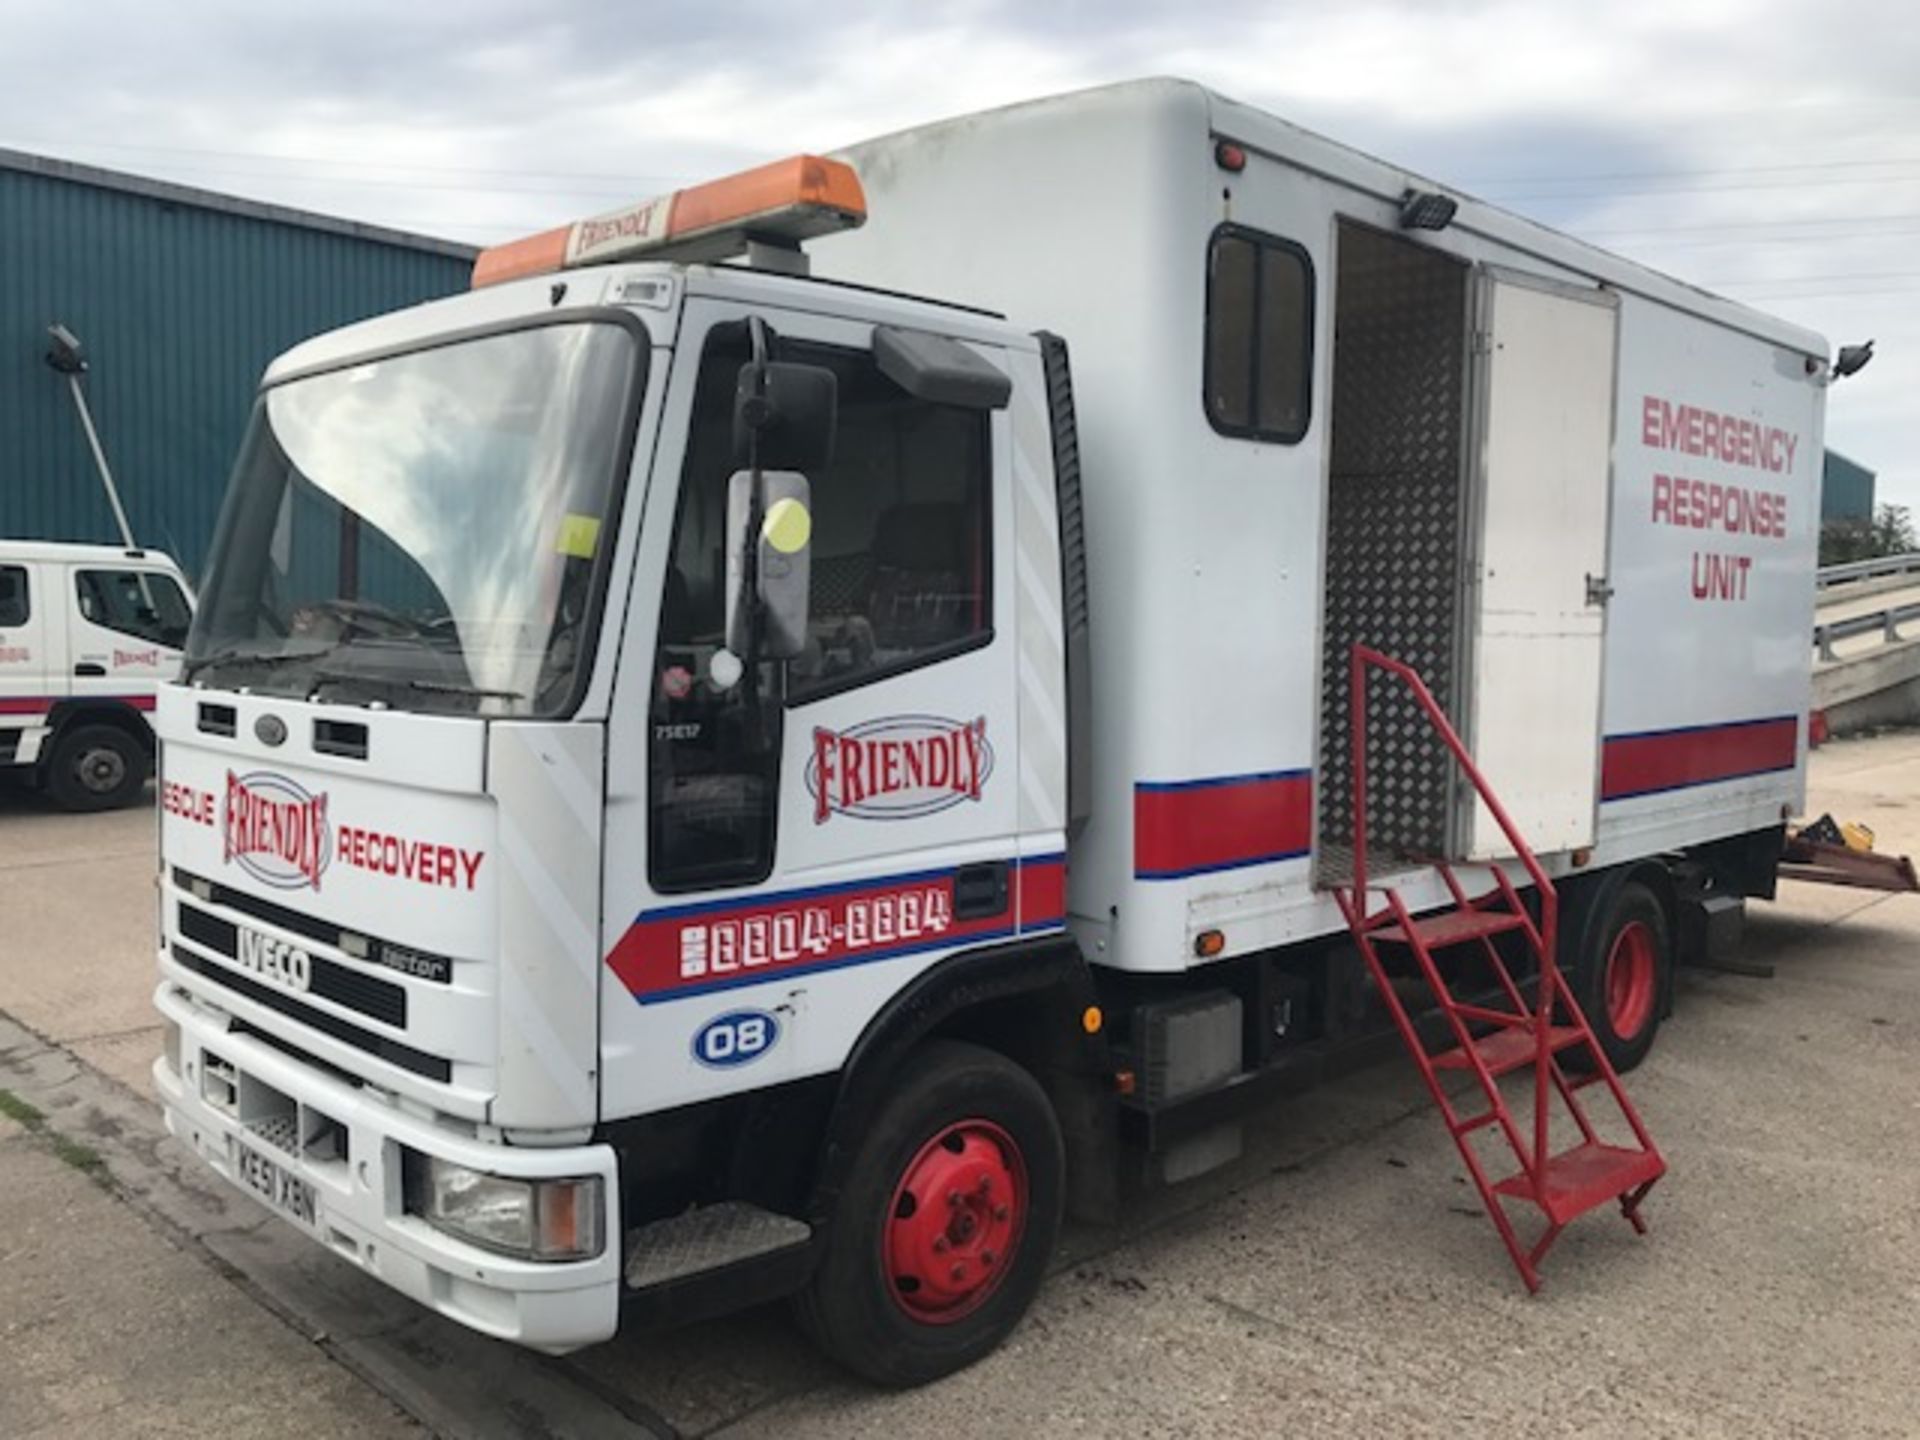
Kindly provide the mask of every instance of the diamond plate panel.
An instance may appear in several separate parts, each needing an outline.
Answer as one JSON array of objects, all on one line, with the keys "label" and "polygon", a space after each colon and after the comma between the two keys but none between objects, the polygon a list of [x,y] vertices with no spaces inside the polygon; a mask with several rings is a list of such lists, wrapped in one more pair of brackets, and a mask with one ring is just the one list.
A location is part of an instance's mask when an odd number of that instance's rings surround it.
[{"label": "diamond plate panel", "polygon": [[650,1223],[627,1236],[626,1285],[639,1290],[721,1267],[807,1241],[812,1228],[804,1221],[770,1212],[745,1202],[723,1202]]},{"label": "diamond plate panel", "polygon": [[[1332,397],[1332,430],[1323,641],[1319,847],[1331,855],[1352,842],[1352,811],[1348,668],[1351,645],[1365,643],[1414,666],[1451,716],[1461,593],[1461,456],[1466,384],[1467,267],[1396,237],[1345,224],[1339,234]],[[1370,849],[1426,858],[1445,853],[1454,766],[1405,691],[1392,684],[1369,687]]]}]

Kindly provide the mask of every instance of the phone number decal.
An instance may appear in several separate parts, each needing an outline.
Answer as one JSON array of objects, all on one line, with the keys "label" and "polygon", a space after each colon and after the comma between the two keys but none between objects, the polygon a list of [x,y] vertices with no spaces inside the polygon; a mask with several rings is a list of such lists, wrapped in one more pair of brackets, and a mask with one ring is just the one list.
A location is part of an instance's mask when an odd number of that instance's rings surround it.
[{"label": "phone number decal", "polygon": [[964,919],[955,917],[953,873],[949,871],[747,898],[739,902],[668,907],[642,913],[615,947],[608,964],[643,1004],[755,983],[773,977],[872,962],[1016,933],[1013,904],[996,914]]}]

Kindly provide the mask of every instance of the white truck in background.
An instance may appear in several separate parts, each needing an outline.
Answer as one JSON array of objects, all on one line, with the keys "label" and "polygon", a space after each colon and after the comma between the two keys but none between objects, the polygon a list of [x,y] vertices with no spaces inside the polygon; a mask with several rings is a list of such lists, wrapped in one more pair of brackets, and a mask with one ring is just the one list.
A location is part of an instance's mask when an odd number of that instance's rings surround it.
[{"label": "white truck in background", "polygon": [[176,675],[192,616],[191,589],[172,559],[156,551],[86,544],[0,540],[0,773],[27,779],[68,810],[91,811],[130,805],[139,799],[153,768],[155,744],[149,721],[158,687]]},{"label": "white truck in background", "polygon": [[[913,1384],[969,1364],[1013,1329],[1041,1283],[1063,1213],[1111,1216],[1124,1174],[1175,1182],[1233,1158],[1251,1105],[1412,1044],[1421,1068],[1470,1072],[1491,1109],[1442,1113],[1463,1152],[1498,1132],[1522,1161],[1504,1181],[1467,1161],[1523,1279],[1574,1214],[1615,1200],[1630,1220],[1665,1166],[1617,1082],[1653,1044],[1680,957],[1725,944],[1745,897],[1771,895],[1787,819],[1802,804],[1825,342],[1182,82],[1140,82],[968,117],[691,188],[486,252],[471,292],[314,338],[270,367],[221,519],[181,681],[161,689],[163,901],[156,1078],[172,1133],[343,1259],[476,1330],[556,1352],[785,1295],[828,1351],[877,1381]],[[1529,1065],[1540,1102],[1604,1080],[1636,1138],[1528,1143],[1495,1077]],[[1542,1240],[1520,1244],[1506,1207],[1541,1219]],[[1381,672],[1410,688],[1363,698]]]}]

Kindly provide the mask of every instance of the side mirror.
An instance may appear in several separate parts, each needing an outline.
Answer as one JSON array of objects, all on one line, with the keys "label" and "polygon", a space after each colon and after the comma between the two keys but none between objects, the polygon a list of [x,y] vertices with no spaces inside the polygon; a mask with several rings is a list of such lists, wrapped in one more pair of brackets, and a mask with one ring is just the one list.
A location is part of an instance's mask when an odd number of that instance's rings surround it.
[{"label": "side mirror", "polygon": [[[805,475],[785,470],[762,471],[763,501],[755,557],[760,626],[757,654],[768,659],[788,659],[800,654],[806,645],[809,603],[811,530],[810,487]],[[749,600],[745,570],[753,481],[751,471],[733,473],[728,486],[726,549],[726,646],[737,657],[756,653],[751,643],[755,607]]]},{"label": "side mirror", "polygon": [[818,476],[825,473],[831,459],[836,425],[837,385],[835,374],[825,367],[784,362],[749,363],[740,369],[732,424],[735,464],[746,469],[756,461],[763,470],[795,471]]}]

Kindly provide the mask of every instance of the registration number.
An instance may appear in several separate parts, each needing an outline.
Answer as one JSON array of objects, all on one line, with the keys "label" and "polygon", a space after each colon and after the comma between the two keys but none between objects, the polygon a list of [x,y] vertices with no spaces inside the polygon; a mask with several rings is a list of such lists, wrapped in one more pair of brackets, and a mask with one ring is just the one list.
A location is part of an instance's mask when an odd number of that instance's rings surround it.
[{"label": "registration number", "polygon": [[309,1229],[317,1225],[317,1207],[315,1190],[311,1184],[242,1142],[234,1140],[234,1170],[239,1182],[281,1213]]}]

